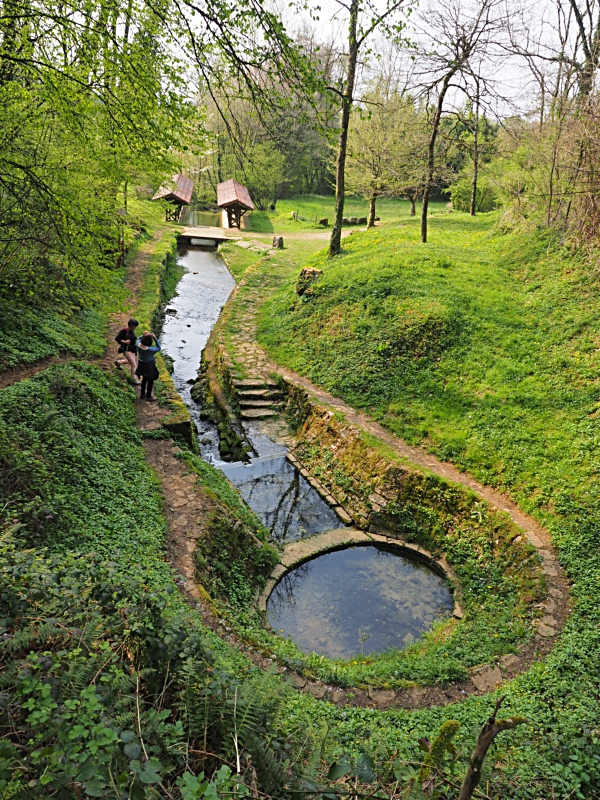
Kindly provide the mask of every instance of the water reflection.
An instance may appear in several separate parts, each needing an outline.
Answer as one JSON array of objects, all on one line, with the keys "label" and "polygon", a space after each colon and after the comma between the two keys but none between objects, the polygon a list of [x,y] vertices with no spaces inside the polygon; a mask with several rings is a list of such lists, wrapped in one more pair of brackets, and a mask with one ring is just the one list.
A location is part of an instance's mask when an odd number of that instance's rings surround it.
[{"label": "water reflection", "polygon": [[222,217],[220,212],[216,211],[204,211],[193,209],[187,209],[182,219],[182,223],[189,226],[197,226],[222,227]]},{"label": "water reflection", "polygon": [[195,380],[200,363],[201,353],[225,303],[235,284],[234,280],[222,259],[216,253],[193,247],[179,249],[178,261],[186,270],[177,287],[177,295],[168,303],[161,339],[162,347],[173,360],[174,366],[172,378],[178,392],[186,404],[197,427],[202,454],[208,462],[220,461],[218,453],[218,433],[215,425],[201,418],[201,409],[191,398],[191,383]]},{"label": "water reflection", "polygon": [[404,648],[432,627],[435,620],[449,616],[453,607],[453,600],[446,581],[425,564],[375,546],[365,546],[345,549],[320,556],[292,570],[278,583],[268,601],[267,610],[269,622],[275,631],[294,640],[303,653],[315,652],[334,658],[347,658],[361,654],[378,653],[390,648]]},{"label": "water reflection", "polygon": [[256,459],[249,464],[236,463],[231,465],[220,465],[223,471],[236,487],[246,502],[255,512],[277,542],[284,543],[296,540],[306,536],[340,527],[340,523],[336,514],[290,463],[282,456]]},{"label": "water reflection", "polygon": [[228,464],[220,459],[216,424],[201,417],[201,407],[192,400],[190,392],[200,364],[201,352],[235,283],[224,262],[216,253],[189,246],[179,250],[179,262],[186,270],[177,287],[177,294],[168,304],[161,339],[164,350],[173,360],[173,380],[178,392],[188,407],[198,431],[201,454],[208,462],[220,467],[239,490],[241,495],[278,542],[292,541],[311,534],[340,527],[337,516],[318,494],[285,459],[286,447],[272,441],[253,425],[248,425],[246,431],[249,440],[260,457],[253,459],[248,466],[240,463]]}]

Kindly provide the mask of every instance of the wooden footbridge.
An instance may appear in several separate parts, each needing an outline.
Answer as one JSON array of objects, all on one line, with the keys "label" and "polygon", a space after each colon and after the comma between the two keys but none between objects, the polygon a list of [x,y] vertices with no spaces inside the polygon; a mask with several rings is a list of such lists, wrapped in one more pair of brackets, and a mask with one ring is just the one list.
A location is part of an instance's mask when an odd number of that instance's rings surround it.
[{"label": "wooden footbridge", "polygon": [[222,242],[231,240],[235,240],[240,237],[233,235],[231,230],[218,227],[200,226],[188,226],[182,228],[181,232],[177,234],[180,243],[194,246],[215,247]]}]

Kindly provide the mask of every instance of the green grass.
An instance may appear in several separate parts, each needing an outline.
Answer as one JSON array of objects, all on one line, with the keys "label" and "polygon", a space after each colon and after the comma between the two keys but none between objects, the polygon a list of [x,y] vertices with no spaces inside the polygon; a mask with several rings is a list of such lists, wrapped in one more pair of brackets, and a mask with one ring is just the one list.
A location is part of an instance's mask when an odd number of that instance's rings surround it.
[{"label": "green grass", "polygon": [[595,457],[599,392],[596,379],[600,303],[595,301],[594,278],[584,260],[553,248],[542,236],[498,236],[493,233],[494,215],[472,219],[459,214],[435,220],[430,245],[419,245],[416,225],[405,225],[353,236],[345,245],[345,256],[330,262],[320,255],[310,262],[325,271],[323,278],[314,285],[314,294],[304,300],[295,296],[291,278],[262,311],[260,337],[278,359],[357,406],[368,410],[394,432],[473,472],[485,482],[507,491],[527,509],[551,520],[565,503],[592,505],[600,498]]},{"label": "green grass", "polygon": [[[249,231],[272,233],[299,232],[317,228],[324,230],[318,224],[320,219],[327,218],[331,229],[335,206],[335,196],[306,195],[292,198],[279,200],[275,211],[255,211],[248,214],[246,218]],[[382,198],[377,201],[377,215],[384,222],[410,216],[410,201]],[[347,197],[344,208],[344,217],[367,217],[369,208],[368,200],[356,197]],[[430,203],[430,211],[436,214],[447,213],[447,203],[440,201]],[[292,218],[293,213],[297,213],[297,219]]]}]

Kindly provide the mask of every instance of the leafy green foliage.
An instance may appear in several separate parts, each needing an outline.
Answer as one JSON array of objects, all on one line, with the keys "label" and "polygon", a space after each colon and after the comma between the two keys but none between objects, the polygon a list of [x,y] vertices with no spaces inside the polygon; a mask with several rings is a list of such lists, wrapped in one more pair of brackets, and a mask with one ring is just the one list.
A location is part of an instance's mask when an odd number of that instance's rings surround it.
[{"label": "leafy green foliage", "polygon": [[47,370],[0,392],[0,505],[13,533],[1,540],[0,567],[0,696],[0,735],[0,787],[5,795],[32,799],[44,792],[71,798],[75,789],[88,797],[154,797],[152,787],[165,787],[177,797],[215,797],[216,788],[244,797],[247,790],[226,770],[214,771],[233,756],[231,731],[236,731],[244,765],[241,780],[259,780],[262,786],[275,790],[288,780],[287,766],[293,748],[288,731],[283,739],[274,724],[283,695],[268,675],[247,675],[238,660],[238,677],[232,673],[232,660],[215,656],[212,648],[223,649],[198,616],[183,603],[164,559],[165,524],[157,482],[146,464],[129,391],[114,386],[98,368],[78,361]]},{"label": "leafy green foliage", "polygon": [[[122,304],[126,296],[124,284],[127,266],[140,249],[146,246],[147,234],[141,232],[135,241],[130,244],[125,268],[108,270],[102,263],[84,261],[68,268],[55,268],[50,262],[42,269],[32,269],[31,273],[22,273],[18,281],[0,282],[0,372],[19,365],[33,363],[45,357],[66,354],[78,357],[98,356],[104,351],[106,321],[109,314]],[[160,226],[161,208],[154,207],[148,202],[140,201],[131,205],[145,221],[137,223],[142,228]],[[164,247],[157,247],[156,260],[157,273],[163,269],[162,260]]]},{"label": "leafy green foliage", "polygon": [[154,565],[160,556],[165,527],[161,512],[161,497],[157,483],[146,466],[140,446],[140,438],[134,427],[134,410],[128,393],[113,388],[100,369],[80,361],[71,363],[49,369],[33,379],[16,384],[2,391],[0,410],[0,461],[2,465],[0,487],[6,515],[22,524],[18,537],[32,546],[49,546],[55,551],[101,552],[115,555],[122,550],[122,558]]},{"label": "leafy green foliage", "polygon": [[[476,198],[476,212],[488,212],[493,210],[498,207],[499,203],[497,194],[492,184],[483,175],[478,179]],[[452,185],[448,191],[454,209],[458,211],[465,212],[469,212],[472,190],[471,178],[464,177]]]},{"label": "leafy green foliage", "polygon": [[237,609],[246,609],[251,605],[257,591],[264,587],[265,580],[279,559],[276,550],[272,547],[260,541],[252,531],[223,510],[214,512],[206,521],[207,533],[199,542],[195,554],[196,564],[200,579],[205,582],[210,593]]}]

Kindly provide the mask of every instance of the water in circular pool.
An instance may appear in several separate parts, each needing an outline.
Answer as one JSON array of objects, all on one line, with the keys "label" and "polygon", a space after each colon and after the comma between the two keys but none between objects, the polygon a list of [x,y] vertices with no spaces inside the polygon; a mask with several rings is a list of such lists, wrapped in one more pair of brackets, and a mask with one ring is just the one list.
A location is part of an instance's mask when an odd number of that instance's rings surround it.
[{"label": "water in circular pool", "polygon": [[435,620],[447,617],[452,613],[453,600],[447,581],[425,564],[388,549],[369,545],[344,549],[321,555],[291,570],[276,586],[267,603],[268,620],[272,628],[281,635],[292,639],[304,653],[314,652],[335,659],[378,653],[391,648],[405,648],[424,632],[431,629]]}]

